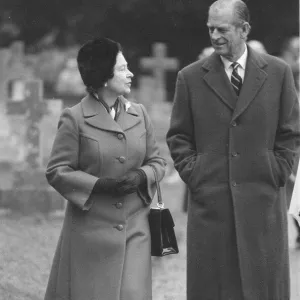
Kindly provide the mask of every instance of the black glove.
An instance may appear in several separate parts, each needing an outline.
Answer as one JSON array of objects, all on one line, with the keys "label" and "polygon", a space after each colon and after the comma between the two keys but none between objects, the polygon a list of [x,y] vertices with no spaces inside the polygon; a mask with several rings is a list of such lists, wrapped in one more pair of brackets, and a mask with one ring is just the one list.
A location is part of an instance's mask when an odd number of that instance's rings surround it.
[{"label": "black glove", "polygon": [[130,171],[120,178],[118,179],[118,183],[117,190],[119,194],[130,194],[135,192],[140,186],[145,185],[146,185],[147,179],[145,172],[141,169],[135,169],[131,171]]},{"label": "black glove", "polygon": [[118,183],[117,179],[115,179],[107,177],[102,177],[104,178],[99,178],[96,182],[93,189],[92,193],[98,193],[102,192],[111,193],[116,193],[116,190]]}]

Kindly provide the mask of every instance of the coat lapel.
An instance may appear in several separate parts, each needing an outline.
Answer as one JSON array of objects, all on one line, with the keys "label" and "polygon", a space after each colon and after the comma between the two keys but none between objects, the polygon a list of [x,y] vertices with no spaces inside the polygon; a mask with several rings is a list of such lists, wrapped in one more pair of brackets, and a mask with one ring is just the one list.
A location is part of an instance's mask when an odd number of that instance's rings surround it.
[{"label": "coat lapel", "polygon": [[85,122],[92,126],[103,130],[115,132],[123,132],[123,131],[119,125],[119,124],[115,122],[107,112],[104,106],[90,95],[87,95],[82,101],[82,106]]},{"label": "coat lapel", "polygon": [[263,85],[267,77],[267,73],[263,69],[267,64],[267,62],[250,48],[248,46],[248,58],[247,60],[245,76],[242,88],[232,117],[232,121],[245,111],[260,89]]},{"label": "coat lapel", "polygon": [[237,99],[236,95],[233,90],[224,69],[223,64],[218,54],[213,53],[207,61],[203,65],[204,69],[208,70],[207,74],[203,77],[206,82],[214,91],[227,106],[232,110],[235,108]]},{"label": "coat lapel", "polygon": [[123,105],[122,106],[122,110],[120,114],[119,118],[117,121],[121,128],[125,131],[133,127],[139,123],[141,122],[141,117],[140,115],[132,105],[130,105],[130,102],[123,97],[121,95],[120,99]]}]

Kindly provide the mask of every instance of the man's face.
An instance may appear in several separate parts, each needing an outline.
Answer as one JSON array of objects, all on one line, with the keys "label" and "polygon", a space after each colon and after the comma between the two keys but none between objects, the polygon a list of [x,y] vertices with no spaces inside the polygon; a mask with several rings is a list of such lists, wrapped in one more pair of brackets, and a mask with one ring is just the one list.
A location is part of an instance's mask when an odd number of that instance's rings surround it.
[{"label": "man's face", "polygon": [[234,16],[232,8],[221,8],[219,9],[212,9],[209,11],[209,15],[207,24],[212,45],[215,50],[217,54],[221,55],[231,61],[235,61],[243,54],[245,41],[243,37],[243,26],[238,26]]}]

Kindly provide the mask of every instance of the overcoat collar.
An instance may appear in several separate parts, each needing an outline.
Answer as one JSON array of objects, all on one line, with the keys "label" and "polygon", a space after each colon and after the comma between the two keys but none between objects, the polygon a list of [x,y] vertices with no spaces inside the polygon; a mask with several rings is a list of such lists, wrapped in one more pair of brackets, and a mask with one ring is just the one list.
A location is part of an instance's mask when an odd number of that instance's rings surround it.
[{"label": "overcoat collar", "polygon": [[267,63],[259,54],[248,47],[248,55],[244,80],[242,88],[238,99],[225,72],[221,58],[214,52],[209,58],[202,66],[202,67],[208,71],[204,78],[207,83],[228,107],[233,110],[232,121],[238,117],[242,113],[243,113],[248,106],[255,97],[257,93],[264,83],[267,77],[267,73],[263,70],[267,64]]},{"label": "overcoat collar", "polygon": [[123,97],[120,95],[121,106],[121,110],[119,118],[116,123],[107,112],[104,106],[92,96],[88,94],[81,102],[83,114],[86,123],[94,127],[104,130],[116,132],[123,132],[127,130],[141,122],[141,117],[134,107],[127,104],[131,103]]}]

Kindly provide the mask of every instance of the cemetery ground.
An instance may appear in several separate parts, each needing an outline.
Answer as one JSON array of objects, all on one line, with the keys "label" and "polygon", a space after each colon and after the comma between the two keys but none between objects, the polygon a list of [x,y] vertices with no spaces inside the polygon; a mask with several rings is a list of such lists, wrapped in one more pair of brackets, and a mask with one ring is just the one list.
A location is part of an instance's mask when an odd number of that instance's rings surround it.
[{"label": "cemetery ground", "polygon": [[[42,300],[44,294],[55,249],[62,224],[62,217],[46,216],[41,214],[29,215],[23,215],[14,212],[9,214],[0,215],[0,300]],[[172,182],[165,178],[162,184],[162,194],[166,207],[170,208],[175,222],[175,230],[177,235],[180,253],[177,255],[173,255],[160,258],[153,258],[153,300],[185,300],[186,246],[186,214],[182,212],[183,200],[183,184],[179,179]],[[300,249],[295,249],[295,230],[294,225],[289,218],[289,234],[291,269],[292,296],[291,300],[300,300]],[[167,105],[159,110],[152,106],[152,117],[163,156],[167,158],[168,166],[172,165],[165,142],[165,135],[169,122],[170,107]]]}]

